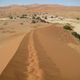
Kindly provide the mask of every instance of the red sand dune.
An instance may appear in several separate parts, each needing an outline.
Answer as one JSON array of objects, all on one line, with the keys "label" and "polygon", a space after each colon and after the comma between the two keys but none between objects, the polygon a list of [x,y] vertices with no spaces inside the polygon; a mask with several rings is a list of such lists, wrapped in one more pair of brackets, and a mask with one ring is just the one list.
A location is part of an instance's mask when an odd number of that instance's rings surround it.
[{"label": "red sand dune", "polygon": [[[80,16],[80,6],[67,6],[61,5],[57,5],[51,4],[53,5],[49,4],[34,4],[30,5],[27,5],[23,6],[17,5],[13,5],[5,7],[0,7],[0,17],[6,17],[12,15],[17,15],[24,14],[30,12],[28,13],[32,12],[30,13],[37,12],[43,12],[41,13],[45,12],[50,13],[54,15],[65,16],[71,18],[69,17],[74,17],[75,18],[79,16]],[[67,12],[67,13],[66,14],[66,12]]]},{"label": "red sand dune", "polygon": [[70,43],[77,45],[77,43],[72,35],[71,35],[60,27],[56,27],[53,25],[46,28],[38,29],[32,31],[25,36],[21,43],[12,59],[8,64],[0,76],[0,80],[80,80],[80,54],[77,50],[70,47],[67,45]]},{"label": "red sand dune", "polygon": [[0,43],[0,75],[1,73],[4,69],[8,63],[14,55],[16,51],[19,46],[19,45],[21,42],[24,36],[24,34],[19,34],[21,35],[14,36],[10,38],[7,40],[5,40],[5,42]]}]

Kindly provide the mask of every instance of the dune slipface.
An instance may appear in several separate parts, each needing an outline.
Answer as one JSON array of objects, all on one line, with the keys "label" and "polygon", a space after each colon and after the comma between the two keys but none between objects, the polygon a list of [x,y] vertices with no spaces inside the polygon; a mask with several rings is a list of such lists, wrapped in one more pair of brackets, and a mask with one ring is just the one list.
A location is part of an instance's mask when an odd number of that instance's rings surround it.
[{"label": "dune slipface", "polygon": [[25,36],[17,50],[13,57],[4,70],[0,76],[0,80],[26,80],[26,76],[27,76],[26,72],[27,70],[26,65],[28,64],[27,61],[28,54],[26,53],[28,53],[27,50],[28,52],[27,48],[28,50],[27,45],[27,40],[28,40],[26,36]]},{"label": "dune slipface", "polygon": [[43,28],[34,30],[28,33],[23,39],[16,52],[13,57],[4,70],[0,76],[0,80],[80,80],[80,54],[78,50],[77,52],[77,49],[72,48],[68,45],[69,43],[77,45],[77,43],[72,35],[65,31],[60,27],[57,27],[53,25],[45,28]]}]

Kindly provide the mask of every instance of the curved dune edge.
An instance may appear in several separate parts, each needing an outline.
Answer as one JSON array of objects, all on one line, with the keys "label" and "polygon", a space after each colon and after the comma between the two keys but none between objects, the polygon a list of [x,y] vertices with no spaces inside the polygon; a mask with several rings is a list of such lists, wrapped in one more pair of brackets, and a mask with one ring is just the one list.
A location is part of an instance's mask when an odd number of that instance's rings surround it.
[{"label": "curved dune edge", "polygon": [[13,38],[6,41],[0,45],[0,75],[4,69],[9,62],[12,58],[14,55],[16,51],[19,46],[19,45],[21,42],[24,36],[24,33],[23,35],[15,36],[17,37],[14,36]]},{"label": "curved dune edge", "polygon": [[[8,64],[0,76],[0,80],[80,80],[80,62],[80,52],[69,46],[68,43],[76,44],[77,46],[77,43],[74,38],[70,34],[65,31],[60,27],[55,27],[53,24],[52,26],[45,28],[34,30],[30,32],[20,41],[20,45],[18,41],[17,44],[19,45],[15,53],[12,57]],[[20,38],[22,39],[22,37]],[[19,41],[19,38],[18,39]]]}]

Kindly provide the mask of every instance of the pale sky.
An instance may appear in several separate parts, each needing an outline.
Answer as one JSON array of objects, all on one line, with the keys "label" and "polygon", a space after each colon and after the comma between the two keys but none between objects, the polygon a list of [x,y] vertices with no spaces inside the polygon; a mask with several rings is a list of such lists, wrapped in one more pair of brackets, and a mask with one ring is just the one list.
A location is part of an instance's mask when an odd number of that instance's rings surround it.
[{"label": "pale sky", "polygon": [[76,6],[80,6],[80,0],[0,0],[0,6],[8,5],[15,4],[22,4],[20,5],[25,4],[23,5],[30,4],[36,4],[34,3],[39,4],[61,4],[65,5],[74,6],[75,5]]}]

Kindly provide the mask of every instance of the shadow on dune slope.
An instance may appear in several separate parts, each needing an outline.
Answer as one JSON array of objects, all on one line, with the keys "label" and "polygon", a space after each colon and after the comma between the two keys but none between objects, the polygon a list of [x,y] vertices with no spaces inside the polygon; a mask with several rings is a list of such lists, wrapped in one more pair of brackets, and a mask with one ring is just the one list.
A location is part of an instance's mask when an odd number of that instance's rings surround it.
[{"label": "shadow on dune slope", "polygon": [[38,52],[37,54],[39,59],[39,65],[42,69],[44,73],[44,80],[62,80],[61,76],[60,71],[57,67],[55,63],[51,60],[51,57],[50,59],[48,55],[47,55],[45,50],[44,49],[44,48],[40,43],[38,39],[38,37],[36,33],[34,31],[34,41],[35,47]]},{"label": "shadow on dune slope", "polygon": [[28,36],[25,36],[21,43],[14,56],[12,59],[8,64],[5,69],[0,76],[0,80],[26,80],[27,75],[26,71],[27,73],[27,68],[26,67],[28,63],[27,60],[28,52],[27,48],[28,50],[27,46],[28,40]]}]

